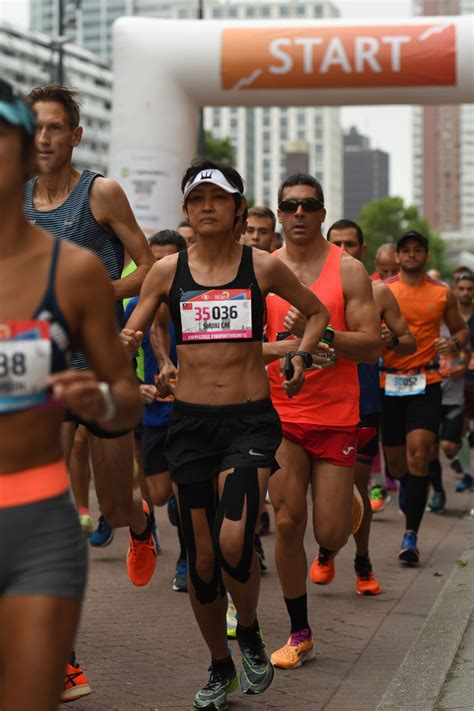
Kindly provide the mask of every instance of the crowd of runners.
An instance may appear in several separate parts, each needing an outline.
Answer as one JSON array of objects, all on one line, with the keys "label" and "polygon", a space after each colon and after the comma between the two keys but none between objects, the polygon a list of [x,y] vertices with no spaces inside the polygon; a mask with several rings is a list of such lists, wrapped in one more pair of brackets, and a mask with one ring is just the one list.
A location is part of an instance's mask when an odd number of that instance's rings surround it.
[{"label": "crowd of runners", "polygon": [[[94,172],[75,170],[72,155],[82,138],[79,95],[67,87],[48,85],[34,89],[25,100],[0,79],[0,199],[2,216],[0,278],[0,708],[4,711],[31,711],[49,711],[92,692],[74,649],[87,575],[87,545],[108,546],[118,526],[130,528],[126,570],[132,584],[144,587],[153,577],[160,545],[153,508],[167,506],[169,522],[176,527],[179,551],[172,589],[187,594],[210,657],[210,675],[193,697],[195,709],[227,710],[227,696],[239,686],[244,694],[262,694],[272,682],[276,669],[292,670],[315,657],[306,584],[330,585],[336,573],[337,553],[355,536],[355,593],[379,596],[385,585],[376,578],[369,554],[371,520],[383,507],[395,488],[405,522],[392,552],[404,566],[422,563],[418,535],[425,511],[442,512],[446,501],[439,450],[460,476],[458,492],[471,490],[469,423],[474,416],[474,307],[474,274],[466,267],[457,268],[450,285],[429,272],[429,239],[411,230],[377,250],[376,272],[369,277],[363,262],[367,247],[359,224],[343,218],[326,229],[323,187],[309,173],[286,176],[279,189],[277,217],[266,205],[248,208],[242,176],[232,167],[205,159],[193,160],[181,181],[184,221],[146,239],[119,184]],[[267,651],[258,618],[260,577],[267,565],[260,536],[267,534],[271,517],[275,532],[275,563],[288,616],[281,648]],[[309,565],[303,544],[309,516],[319,552]],[[101,513],[95,529],[88,504],[92,478]],[[229,638],[235,638],[242,655],[238,672],[229,649]]]}]

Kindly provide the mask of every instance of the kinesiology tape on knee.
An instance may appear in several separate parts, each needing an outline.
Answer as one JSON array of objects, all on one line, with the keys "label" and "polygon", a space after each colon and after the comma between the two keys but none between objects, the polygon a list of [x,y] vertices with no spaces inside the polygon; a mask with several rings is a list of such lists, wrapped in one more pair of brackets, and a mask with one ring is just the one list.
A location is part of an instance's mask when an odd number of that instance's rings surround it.
[{"label": "kinesiology tape on knee", "polygon": [[223,596],[225,592],[220,575],[220,568],[217,559],[215,562],[211,580],[207,582],[199,576],[196,565],[197,558],[196,541],[192,517],[192,509],[200,509],[205,511],[207,523],[211,532],[213,528],[216,508],[216,497],[212,481],[189,485],[179,485],[179,509],[182,533],[187,551],[189,573],[195,592],[197,600],[202,604],[213,603],[219,595]]},{"label": "kinesiology tape on knee", "polygon": [[[219,562],[223,569],[233,578],[237,581],[243,583],[247,582],[250,577],[254,545],[254,533],[259,513],[260,494],[258,476],[258,469],[253,467],[236,467],[234,471],[227,476],[221,498],[217,508],[215,525],[213,532],[214,545]],[[225,518],[232,521],[241,521],[243,516],[245,503],[246,509],[245,527],[241,558],[237,566],[233,567],[225,559],[220,546],[220,536],[223,523]]]}]

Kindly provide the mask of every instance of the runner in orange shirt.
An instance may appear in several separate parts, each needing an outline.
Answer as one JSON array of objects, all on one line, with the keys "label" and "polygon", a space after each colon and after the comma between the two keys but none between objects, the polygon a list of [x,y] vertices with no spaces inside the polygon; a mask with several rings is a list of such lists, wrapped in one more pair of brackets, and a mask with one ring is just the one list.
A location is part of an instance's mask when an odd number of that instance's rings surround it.
[{"label": "runner in orange shirt", "polygon": [[[438,432],[441,415],[441,376],[438,371],[438,357],[458,353],[468,340],[468,332],[451,289],[444,283],[428,278],[425,268],[429,258],[429,240],[419,232],[411,231],[402,235],[396,244],[401,272],[385,282],[394,294],[417,342],[417,350],[413,355],[400,356],[393,352],[384,351],[381,385],[384,390],[383,403],[383,442],[391,475],[400,480],[400,507],[406,516],[406,529],[398,559],[407,565],[419,563],[417,536],[425,508],[429,485],[428,466],[430,450]],[[441,321],[448,327],[451,338],[439,338]]]},{"label": "runner in orange shirt", "polygon": [[323,191],[320,184],[309,174],[297,174],[287,179],[280,188],[278,217],[285,233],[285,245],[277,254],[302,283],[308,285],[330,311],[330,324],[315,360],[328,366],[307,372],[307,379],[299,394],[290,399],[279,396],[283,378],[278,360],[295,349],[294,336],[302,336],[305,320],[288,302],[274,294],[267,296],[267,335],[269,343],[264,344],[264,354],[268,367],[272,401],[282,420],[283,440],[277,454],[281,469],[273,476],[269,487],[271,500],[275,510],[276,534],[276,563],[291,625],[289,642],[271,655],[274,666],[288,669],[293,668],[314,657],[313,638],[308,620],[306,586],[307,564],[303,540],[308,516],[307,491],[311,484],[313,503],[313,526],[315,537],[321,548],[311,570],[325,569],[329,577],[334,575],[333,557],[344,546],[350,534],[359,415],[359,387],[356,362],[362,360],[376,361],[381,349],[380,320],[374,301],[369,278],[362,264],[326,241],[321,232],[325,216]]},{"label": "runner in orange shirt", "polygon": [[[356,555],[354,563],[356,578],[356,592],[360,595],[377,595],[382,591],[373,572],[369,554],[369,539],[372,516],[372,508],[368,493],[368,488],[371,466],[379,448],[379,433],[382,404],[379,386],[379,369],[378,364],[359,363],[357,367],[360,387],[360,422],[361,436],[373,430],[374,436],[363,444],[360,436],[355,469],[355,482],[364,503],[363,521],[354,536],[356,547]],[[416,343],[408,328],[407,323],[392,293],[384,283],[380,281],[372,283],[374,299],[382,321],[382,339],[384,347],[393,350],[399,355],[410,355],[416,351]],[[342,219],[333,224],[329,229],[327,235],[328,240],[361,262],[367,249],[362,230],[358,224],[350,220]]]}]

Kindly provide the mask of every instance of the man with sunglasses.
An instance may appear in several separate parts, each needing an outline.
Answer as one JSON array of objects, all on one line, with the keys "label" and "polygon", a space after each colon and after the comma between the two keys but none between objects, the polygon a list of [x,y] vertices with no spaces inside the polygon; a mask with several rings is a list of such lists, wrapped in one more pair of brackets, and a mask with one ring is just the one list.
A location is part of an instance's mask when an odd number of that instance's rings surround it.
[{"label": "man with sunglasses", "polygon": [[279,392],[283,378],[279,361],[288,351],[293,338],[302,336],[306,319],[287,302],[273,293],[267,296],[267,334],[269,341],[264,347],[273,402],[282,420],[283,440],[277,454],[280,468],[270,483],[270,497],[275,510],[276,532],[275,559],[291,625],[289,641],[271,656],[275,667],[291,669],[314,657],[313,637],[308,620],[306,586],[307,564],[303,540],[307,521],[307,490],[312,486],[314,536],[321,547],[316,565],[328,571],[328,580],[334,573],[333,557],[345,544],[351,532],[355,461],[359,415],[359,387],[356,362],[376,362],[381,349],[380,319],[374,302],[370,280],[362,264],[325,239],[320,231],[326,215],[322,186],[310,175],[301,173],[288,177],[280,187],[278,217],[285,234],[285,245],[276,255],[319,297],[330,313],[330,324],[316,353],[307,365],[319,364],[308,375],[301,392],[286,401]]}]

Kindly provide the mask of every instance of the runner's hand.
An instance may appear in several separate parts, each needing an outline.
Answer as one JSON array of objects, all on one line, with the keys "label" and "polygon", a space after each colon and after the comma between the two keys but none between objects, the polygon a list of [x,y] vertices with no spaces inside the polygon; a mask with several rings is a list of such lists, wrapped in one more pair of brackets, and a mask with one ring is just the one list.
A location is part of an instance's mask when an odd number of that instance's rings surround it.
[{"label": "runner's hand", "polygon": [[154,385],[148,384],[142,384],[139,386],[141,401],[143,405],[148,405],[155,401],[157,393],[157,389]]},{"label": "runner's hand", "polygon": [[163,398],[169,395],[174,395],[175,384],[178,376],[178,370],[170,360],[160,368],[160,372],[155,381],[159,396]]},{"label": "runner's hand", "polygon": [[304,382],[304,373],[305,369],[303,361],[300,356],[296,356],[292,359],[292,363],[294,371],[293,377],[289,380],[285,380],[282,385],[285,392],[290,398],[297,394],[301,388]]},{"label": "runner's hand", "polygon": [[452,340],[441,337],[435,339],[435,346],[436,352],[440,355],[451,355],[457,352],[456,346]]},{"label": "runner's hand", "polygon": [[335,364],[336,360],[335,352],[333,348],[327,344],[321,341],[318,345],[317,350],[312,353],[313,361],[313,369],[318,369],[327,367]]},{"label": "runner's hand", "polygon": [[134,331],[130,329],[124,328],[120,333],[120,337],[122,342],[126,349],[128,354],[132,357],[135,355],[138,349],[141,344],[143,337],[143,332],[139,331]]},{"label": "runner's hand", "polygon": [[383,347],[387,348],[391,348],[393,345],[393,341],[392,334],[390,330],[385,323],[381,323],[381,338]]},{"label": "runner's hand", "polygon": [[307,321],[306,317],[301,314],[296,308],[292,306],[287,313],[284,319],[284,324],[285,328],[293,334],[300,338],[303,336]]},{"label": "runner's hand", "polygon": [[103,418],[107,410],[107,404],[94,372],[89,370],[67,370],[52,375],[48,378],[48,383],[52,390],[54,399],[63,406],[87,422],[94,422]]}]

